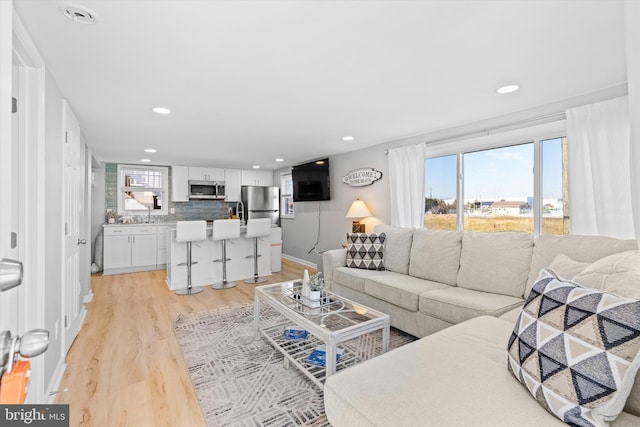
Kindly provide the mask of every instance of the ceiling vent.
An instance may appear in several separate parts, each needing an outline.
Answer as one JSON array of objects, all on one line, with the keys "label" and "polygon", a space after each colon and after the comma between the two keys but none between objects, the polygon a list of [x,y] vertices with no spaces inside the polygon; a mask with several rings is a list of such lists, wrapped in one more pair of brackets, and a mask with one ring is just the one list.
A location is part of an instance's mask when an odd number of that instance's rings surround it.
[{"label": "ceiling vent", "polygon": [[76,5],[70,4],[60,5],[61,12],[68,18],[78,23],[87,24],[94,24],[98,21],[95,13],[83,7]]}]

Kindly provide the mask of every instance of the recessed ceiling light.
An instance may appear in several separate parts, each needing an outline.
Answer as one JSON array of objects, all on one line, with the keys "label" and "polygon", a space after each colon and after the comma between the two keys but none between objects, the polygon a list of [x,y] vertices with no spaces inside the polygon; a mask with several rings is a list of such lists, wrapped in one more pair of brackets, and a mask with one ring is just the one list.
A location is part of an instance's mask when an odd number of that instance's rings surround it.
[{"label": "recessed ceiling light", "polygon": [[76,5],[66,4],[59,7],[60,11],[68,18],[77,23],[86,24],[93,24],[97,23],[97,18],[95,13],[83,7]]},{"label": "recessed ceiling light", "polygon": [[258,165],[253,165],[252,168],[254,169],[258,169],[261,167]]},{"label": "recessed ceiling light", "polygon": [[147,163],[152,161],[149,159],[144,158],[139,160],[142,162],[143,162]]},{"label": "recessed ceiling light", "polygon": [[151,110],[154,112],[158,114],[164,114],[162,115],[170,114],[171,112],[171,110],[167,108],[161,107],[155,107]]},{"label": "recessed ceiling light", "polygon": [[322,161],[316,161],[315,164],[321,165],[325,163],[325,162],[321,160]]},{"label": "recessed ceiling light", "polygon": [[496,92],[500,94],[505,94],[514,92],[518,90],[520,86],[516,85],[506,85],[508,86],[504,86],[498,89],[497,90]]},{"label": "recessed ceiling light", "polygon": [[276,158],[275,161],[278,162],[282,162],[285,160],[282,158]]},{"label": "recessed ceiling light", "polygon": [[343,139],[343,141],[350,141],[354,140],[354,137],[352,136],[345,136],[341,139]]},{"label": "recessed ceiling light", "polygon": [[158,151],[155,149],[150,148],[143,150],[148,153],[155,153]]}]

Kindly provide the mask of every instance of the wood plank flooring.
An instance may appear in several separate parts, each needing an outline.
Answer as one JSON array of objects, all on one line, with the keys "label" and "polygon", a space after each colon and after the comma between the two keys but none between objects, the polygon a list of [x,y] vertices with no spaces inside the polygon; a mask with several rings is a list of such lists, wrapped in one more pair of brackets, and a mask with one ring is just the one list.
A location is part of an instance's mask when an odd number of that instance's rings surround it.
[{"label": "wood plank flooring", "polygon": [[[188,314],[217,308],[238,306],[253,302],[254,286],[240,282],[236,288],[216,291],[207,286],[202,293],[189,296],[178,296],[168,290],[165,283],[166,271],[158,271],[107,276],[92,275],[93,301],[87,304],[87,315],[83,326],[66,358],[67,367],[59,389],[69,389],[57,395],[55,403],[68,403],[70,407],[70,425],[87,427],[126,426],[187,426],[191,427],[206,426],[173,331],[174,323],[179,313]],[[283,259],[283,270],[273,274],[265,284],[301,278],[305,266]],[[316,271],[309,269],[310,275]]]}]

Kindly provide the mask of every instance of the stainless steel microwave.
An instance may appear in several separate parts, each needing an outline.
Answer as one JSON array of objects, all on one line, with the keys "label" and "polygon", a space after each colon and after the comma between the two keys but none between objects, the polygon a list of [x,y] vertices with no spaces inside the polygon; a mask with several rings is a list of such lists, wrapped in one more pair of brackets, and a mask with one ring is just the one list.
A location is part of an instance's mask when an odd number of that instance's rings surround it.
[{"label": "stainless steel microwave", "polygon": [[225,183],[222,181],[197,181],[191,180],[188,181],[189,191],[189,199],[194,200],[225,200]]}]

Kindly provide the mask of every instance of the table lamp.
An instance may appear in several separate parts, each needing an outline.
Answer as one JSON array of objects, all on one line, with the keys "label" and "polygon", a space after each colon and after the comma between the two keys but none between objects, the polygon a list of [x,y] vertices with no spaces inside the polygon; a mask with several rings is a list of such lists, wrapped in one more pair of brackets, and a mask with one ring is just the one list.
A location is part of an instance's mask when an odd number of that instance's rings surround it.
[{"label": "table lamp", "polygon": [[365,224],[360,224],[360,219],[372,216],[371,212],[367,207],[365,203],[358,198],[351,205],[346,215],[346,218],[354,218],[352,225],[352,233],[361,233],[365,232]]}]

